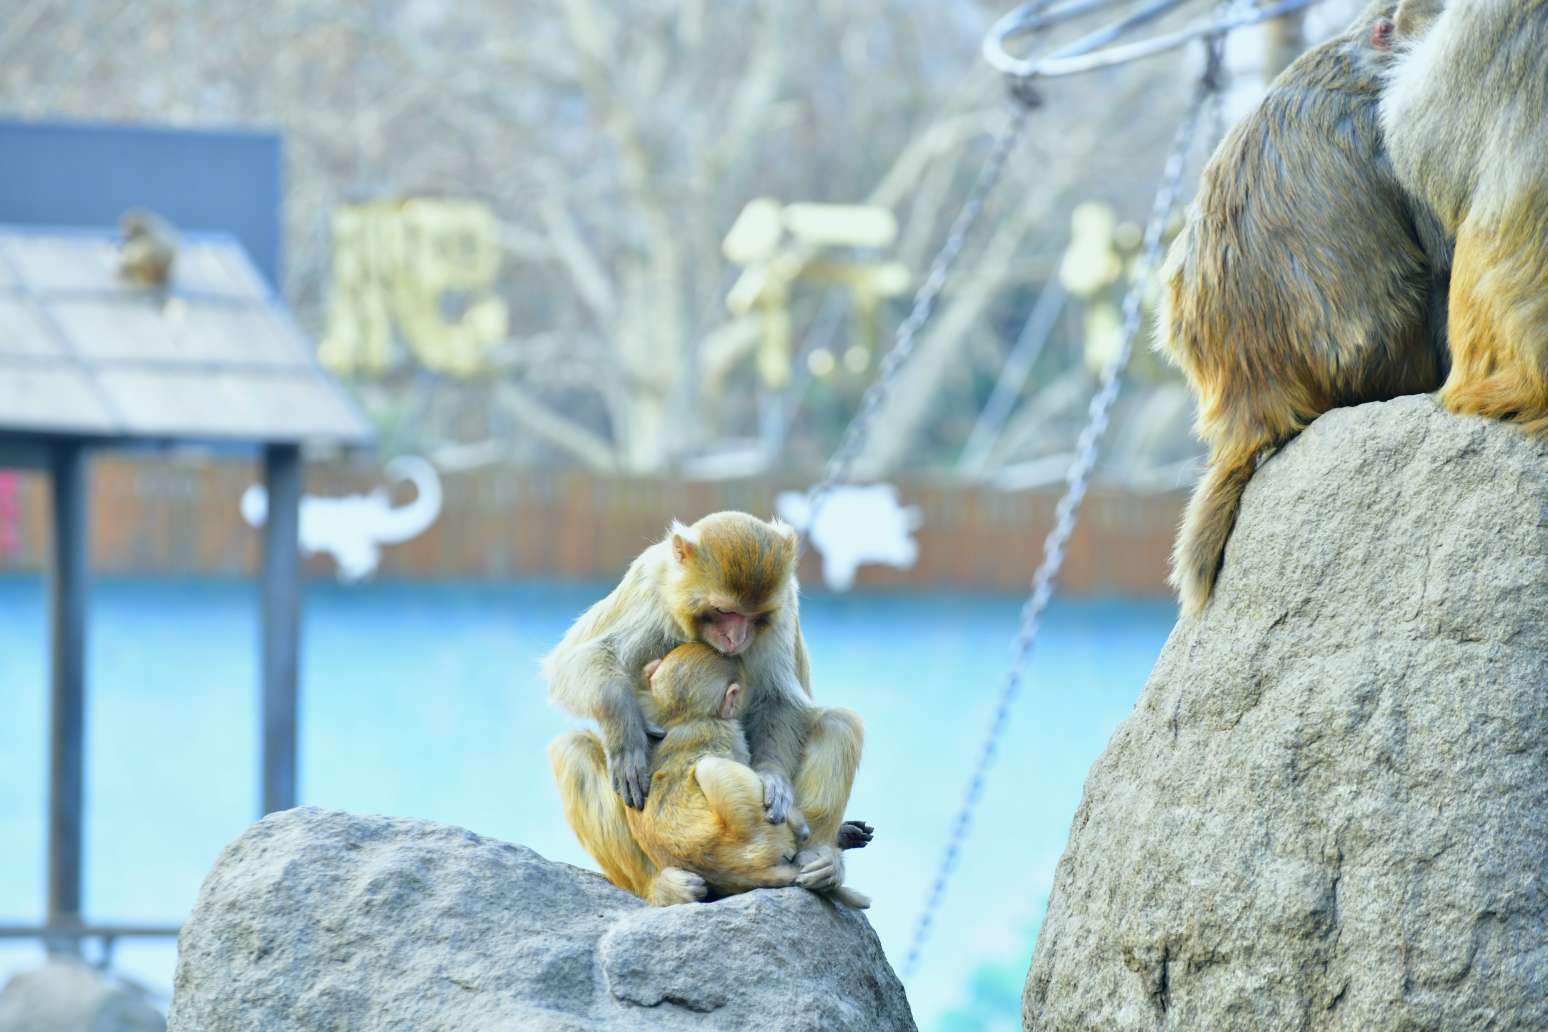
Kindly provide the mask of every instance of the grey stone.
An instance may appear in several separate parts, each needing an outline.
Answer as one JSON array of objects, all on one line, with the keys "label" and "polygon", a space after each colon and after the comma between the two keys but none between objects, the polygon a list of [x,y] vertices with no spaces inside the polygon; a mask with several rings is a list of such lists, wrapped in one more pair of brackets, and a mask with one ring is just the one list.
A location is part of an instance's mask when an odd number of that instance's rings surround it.
[{"label": "grey stone", "polygon": [[0,993],[0,1032],[165,1032],[165,1019],[138,988],[126,984],[75,960],[55,959],[40,968],[14,975]]},{"label": "grey stone", "polygon": [[1548,1029],[1548,516],[1548,443],[1506,425],[1448,415],[1426,396],[1329,412],[1258,470],[1246,494],[1215,599],[1199,618],[1176,626],[1140,698],[1090,772],[1056,879],[1022,1001],[1026,1029]]},{"label": "grey stone", "polygon": [[653,908],[594,874],[544,859],[533,851],[437,823],[303,808],[268,816],[227,846],[204,882],[194,911],[181,936],[169,1026],[175,1032],[223,1029],[306,1030],[454,1030],[769,1029],[914,1029],[904,992],[866,919],[802,889],[763,890],[708,904]]}]

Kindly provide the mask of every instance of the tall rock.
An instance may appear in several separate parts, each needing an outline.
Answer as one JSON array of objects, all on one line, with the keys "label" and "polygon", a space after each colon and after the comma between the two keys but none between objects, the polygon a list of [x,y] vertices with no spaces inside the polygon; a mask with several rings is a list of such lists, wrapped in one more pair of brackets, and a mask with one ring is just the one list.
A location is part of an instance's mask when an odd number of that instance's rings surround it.
[{"label": "tall rock", "polygon": [[165,1032],[165,1020],[140,988],[95,969],[77,959],[62,956],[51,959],[41,967],[14,975],[0,992],[0,1032]]},{"label": "tall rock", "polygon": [[1448,415],[1426,396],[1328,412],[1256,473],[1228,549],[1217,596],[1199,618],[1177,625],[1138,703],[1091,770],[1057,876],[1023,999],[1025,1028],[1053,1030],[1548,1029],[1548,443],[1506,425]]},{"label": "tall rock", "polygon": [[303,808],[268,816],[227,846],[203,884],[193,915],[182,932],[168,1027],[175,1032],[246,1029],[284,1032],[325,1029],[481,1032],[514,1029],[554,1032],[660,1029],[912,1030],[914,1025],[903,991],[866,919],[802,889],[761,890],[709,904],[653,908],[595,875],[544,859],[532,851],[442,824]]}]

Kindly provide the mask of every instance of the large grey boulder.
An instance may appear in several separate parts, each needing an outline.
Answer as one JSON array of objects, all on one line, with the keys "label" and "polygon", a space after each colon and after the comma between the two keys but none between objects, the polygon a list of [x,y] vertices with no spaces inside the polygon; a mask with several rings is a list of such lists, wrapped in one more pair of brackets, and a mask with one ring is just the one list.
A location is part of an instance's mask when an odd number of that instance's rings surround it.
[{"label": "large grey boulder", "polygon": [[530,850],[436,823],[302,808],[268,816],[225,848],[203,885],[193,915],[181,934],[169,1028],[175,1032],[222,1030],[500,1030],[771,1029],[818,1030],[915,1028],[903,991],[866,919],[801,889],[763,890],[709,904],[653,908],[591,873],[546,860]]},{"label": "large grey boulder", "polygon": [[1501,424],[1448,415],[1426,396],[1329,412],[1255,474],[1229,547],[1217,597],[1199,618],[1176,626],[1138,703],[1089,774],[1024,991],[1024,1024],[1027,1029],[1548,1029],[1548,443]]},{"label": "large grey boulder", "polygon": [[76,960],[62,958],[49,961],[43,967],[15,974],[0,992],[0,1032],[163,1032],[166,1023],[161,1013],[148,1001],[143,991]]}]

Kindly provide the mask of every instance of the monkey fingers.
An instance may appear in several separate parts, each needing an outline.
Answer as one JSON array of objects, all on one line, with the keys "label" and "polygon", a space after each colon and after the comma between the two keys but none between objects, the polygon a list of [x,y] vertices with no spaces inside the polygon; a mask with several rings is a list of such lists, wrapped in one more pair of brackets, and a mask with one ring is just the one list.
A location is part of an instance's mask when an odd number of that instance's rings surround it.
[{"label": "monkey fingers", "polygon": [[613,788],[628,806],[636,810],[643,809],[649,786],[649,769],[648,750],[642,745],[608,750],[607,760]]},{"label": "monkey fingers", "polygon": [[837,847],[842,850],[865,848],[871,841],[874,835],[874,827],[863,821],[846,821],[840,826],[837,837]]},{"label": "monkey fingers", "polygon": [[796,880],[797,885],[815,891],[826,891],[837,887],[843,883],[844,868],[840,850],[831,846],[823,846],[804,851],[797,856],[796,862],[802,869]]},{"label": "monkey fingers", "polygon": [[700,875],[682,868],[669,867],[660,871],[650,889],[650,901],[659,906],[666,906],[694,902],[704,899],[708,890],[707,883]]},{"label": "monkey fingers", "polygon": [[782,772],[771,770],[760,770],[758,773],[763,785],[765,810],[770,824],[779,824],[785,821],[794,800],[794,791],[791,781]]}]

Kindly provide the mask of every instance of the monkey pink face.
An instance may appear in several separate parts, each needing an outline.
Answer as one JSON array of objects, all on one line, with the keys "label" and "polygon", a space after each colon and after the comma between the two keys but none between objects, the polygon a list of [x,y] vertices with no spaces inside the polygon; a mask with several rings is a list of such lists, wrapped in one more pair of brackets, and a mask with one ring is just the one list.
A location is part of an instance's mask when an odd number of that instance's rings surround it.
[{"label": "monkey pink face", "polygon": [[1385,51],[1392,49],[1395,24],[1391,18],[1382,17],[1376,19],[1371,26],[1369,40],[1371,46],[1378,50]]},{"label": "monkey pink face", "polygon": [[739,610],[716,607],[709,610],[703,617],[702,637],[705,642],[723,654],[729,656],[739,655],[748,648],[756,636],[758,627],[765,619],[760,615]]}]

